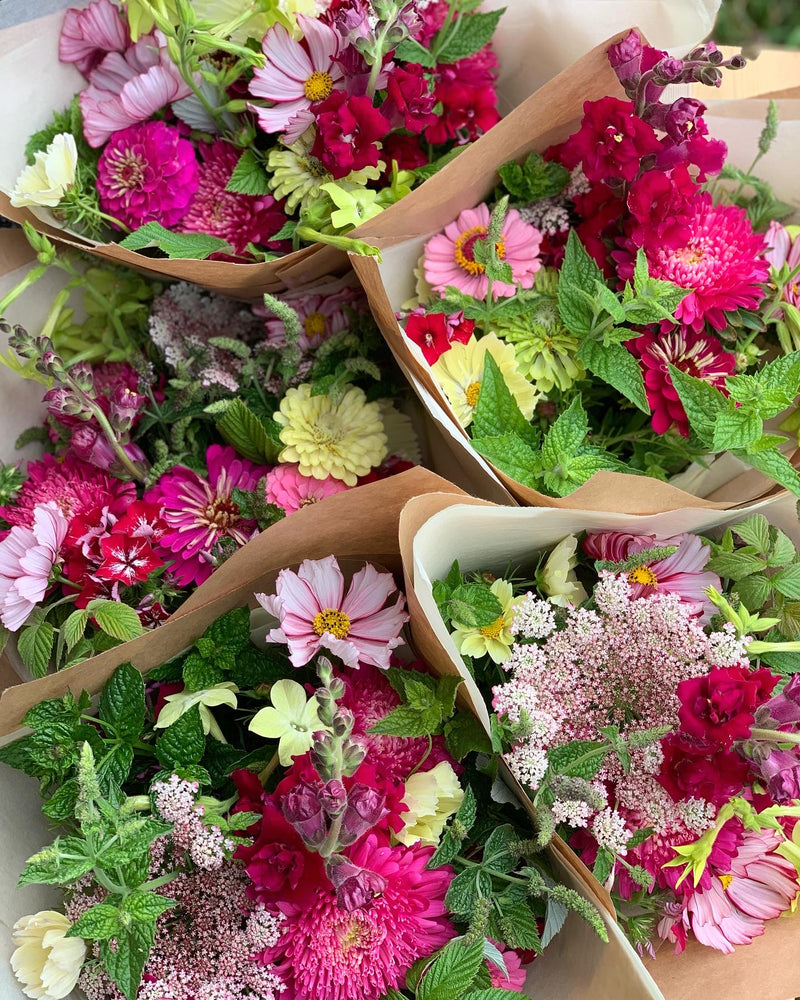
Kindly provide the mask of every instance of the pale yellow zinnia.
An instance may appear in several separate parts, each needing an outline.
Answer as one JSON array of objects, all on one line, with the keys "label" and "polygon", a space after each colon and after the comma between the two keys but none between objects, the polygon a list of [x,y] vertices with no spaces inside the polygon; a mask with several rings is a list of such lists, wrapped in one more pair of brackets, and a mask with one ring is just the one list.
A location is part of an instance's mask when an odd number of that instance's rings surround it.
[{"label": "pale yellow zinnia", "polygon": [[494,622],[482,627],[469,627],[453,621],[452,637],[458,649],[463,655],[471,657],[481,657],[488,654],[494,663],[501,663],[510,657],[510,648],[514,642],[514,636],[511,630],[514,614],[514,599],[512,584],[502,579],[496,579],[489,588],[501,604],[501,614]]},{"label": "pale yellow zinnia", "polygon": [[458,778],[449,762],[443,761],[428,771],[416,772],[406,779],[403,803],[407,810],[401,815],[405,826],[395,834],[395,839],[407,847],[419,842],[423,846],[437,846],[446,822],[460,807],[465,794]]},{"label": "pale yellow zinnia", "polygon": [[508,389],[516,401],[524,417],[530,420],[538,397],[534,388],[520,373],[514,348],[503,342],[492,332],[477,340],[474,336],[465,344],[454,342],[448,351],[440,356],[431,369],[448,398],[460,424],[465,428],[471,424],[480,393],[484,370],[486,353],[490,354],[497,365]]},{"label": "pale yellow zinnia", "polygon": [[546,596],[550,603],[563,607],[573,604],[581,604],[587,597],[586,591],[578,580],[574,570],[578,563],[577,548],[577,536],[568,534],[551,552],[546,562],[537,574],[536,581],[539,588]]},{"label": "pale yellow zinnia", "polygon": [[378,402],[368,402],[362,389],[350,386],[339,399],[323,394],[314,396],[308,383],[287,391],[274,418],[282,427],[280,438],[284,446],[278,461],[297,463],[301,475],[321,480],[331,476],[352,487],[357,484],[358,477],[366,475],[387,456],[387,439]]},{"label": "pale yellow zinnia", "polygon": [[34,206],[57,207],[75,180],[78,159],[75,139],[69,132],[56,135],[45,151],[36,152],[33,164],[24,168],[17,180],[11,195],[11,203],[13,207]]},{"label": "pale yellow zinnia", "polygon": [[72,992],[80,975],[86,955],[85,941],[79,937],[65,937],[72,925],[65,915],[56,911],[44,910],[32,915],[22,917],[14,924],[12,936],[16,949],[11,956],[10,964],[26,996],[38,1000],[62,1000]]}]

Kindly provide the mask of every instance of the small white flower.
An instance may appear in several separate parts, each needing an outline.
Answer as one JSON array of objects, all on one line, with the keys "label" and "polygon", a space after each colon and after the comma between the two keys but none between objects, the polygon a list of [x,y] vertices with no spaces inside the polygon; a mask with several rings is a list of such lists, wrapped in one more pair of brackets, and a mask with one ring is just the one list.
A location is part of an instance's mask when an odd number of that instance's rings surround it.
[{"label": "small white flower", "polygon": [[57,207],[62,200],[66,192],[75,180],[78,157],[75,139],[69,132],[56,135],[45,151],[36,152],[33,164],[24,168],[17,179],[15,187],[11,195],[11,204],[15,207],[34,205],[49,207]]},{"label": "small white flower", "polygon": [[273,684],[270,691],[272,706],[261,709],[252,719],[249,728],[253,732],[268,739],[279,739],[278,754],[281,766],[290,766],[294,757],[304,755],[312,746],[314,733],[325,729],[318,715],[318,703],[315,695],[308,699],[302,685],[290,679],[281,679]]},{"label": "small white flower", "polygon": [[165,697],[166,703],[160,712],[153,728],[167,728],[196,704],[198,705],[204,733],[213,737],[221,742],[227,742],[210,709],[222,705],[236,709],[238,687],[233,682],[223,682],[210,688],[197,691],[183,691]]},{"label": "small white flower", "polygon": [[582,585],[578,581],[573,569],[577,564],[577,537],[569,534],[553,549],[543,567],[537,574],[537,584],[547,596],[550,603],[563,607],[573,604],[579,604],[585,600],[587,595]]},{"label": "small white flower", "polygon": [[404,828],[395,835],[397,840],[407,847],[419,842],[426,847],[438,845],[445,823],[458,809],[464,797],[464,792],[452,767],[447,761],[442,761],[429,771],[413,773],[405,782],[404,804],[408,807],[403,814]]},{"label": "small white flower", "polygon": [[16,948],[11,957],[11,966],[23,989],[24,994],[34,1000],[62,1000],[74,989],[81,971],[86,953],[86,947],[83,939],[79,937],[66,938],[66,934],[72,925],[65,915],[55,911],[44,910],[21,918],[15,923],[12,936]]}]

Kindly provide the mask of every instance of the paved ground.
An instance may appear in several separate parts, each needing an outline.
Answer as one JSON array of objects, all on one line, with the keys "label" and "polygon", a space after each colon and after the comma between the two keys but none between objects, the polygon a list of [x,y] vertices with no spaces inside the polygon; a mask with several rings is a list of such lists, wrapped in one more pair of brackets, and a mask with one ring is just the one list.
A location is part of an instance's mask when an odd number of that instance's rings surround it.
[{"label": "paved ground", "polygon": [[43,16],[54,11],[64,9],[71,5],[70,0],[0,0],[0,29],[22,22]]}]

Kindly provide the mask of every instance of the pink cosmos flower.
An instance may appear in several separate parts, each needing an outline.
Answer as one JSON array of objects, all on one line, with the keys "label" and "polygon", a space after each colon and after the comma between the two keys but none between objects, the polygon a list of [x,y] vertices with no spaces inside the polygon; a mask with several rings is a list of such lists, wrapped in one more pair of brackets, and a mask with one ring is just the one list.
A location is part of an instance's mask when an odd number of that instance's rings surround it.
[{"label": "pink cosmos flower", "polygon": [[445,914],[444,897],[453,875],[449,867],[426,869],[433,848],[386,846],[372,833],[346,852],[350,864],[372,874],[371,883],[383,887],[368,906],[349,911],[338,906],[335,892],[329,885],[319,884],[311,903],[298,908],[289,892],[276,906],[285,915],[278,944],[264,952],[263,960],[272,962],[287,985],[287,997],[301,1000],[370,1000],[402,985],[406,973],[418,958],[430,955],[456,934]]},{"label": "pink cosmos flower", "polygon": [[88,144],[94,148],[102,147],[114,133],[147,120],[155,113],[170,103],[188,96],[192,92],[170,59],[161,36],[157,34],[145,35],[123,53],[111,51],[90,73],[90,84],[80,95],[84,135]]},{"label": "pink cosmos flower", "polygon": [[227,185],[241,153],[228,142],[216,139],[213,143],[202,145],[197,187],[187,212],[180,221],[179,231],[203,233],[225,239],[239,256],[249,255],[247,247],[250,243],[276,250],[287,249],[286,241],[278,242],[271,239],[282,227],[287,219],[281,205],[272,195],[254,196],[227,191]]},{"label": "pink cosmos flower", "polygon": [[391,650],[402,643],[400,632],[408,617],[404,610],[404,597],[399,593],[394,605],[385,607],[386,600],[398,589],[391,574],[380,572],[369,563],[355,574],[346,594],[344,579],[335,556],[331,555],[319,560],[304,560],[297,573],[285,568],[278,574],[275,595],[257,594],[256,598],[262,606],[279,620],[280,626],[269,633],[269,641],[288,644],[292,664],[297,667],[307,664],[322,647],[340,658],[346,666],[357,668],[360,662],[388,669]]},{"label": "pink cosmos flower", "polygon": [[198,184],[198,168],[192,143],[181,137],[179,130],[160,121],[153,121],[123,129],[112,137],[101,154],[98,164],[97,187],[101,209],[133,230],[150,221],[158,222],[167,228],[175,226],[186,214]]},{"label": "pink cosmos flower", "polygon": [[109,52],[123,52],[130,42],[126,26],[118,8],[109,0],[93,0],[85,9],[70,8],[65,13],[59,43],[59,58],[61,62],[75,63],[82,74],[88,78],[91,72]]},{"label": "pink cosmos flower", "polygon": [[287,514],[297,511],[301,508],[318,502],[326,497],[346,490],[347,486],[341,481],[329,476],[321,480],[299,474],[299,466],[295,464],[278,465],[268,473],[266,479],[266,497],[268,502],[276,504],[284,509]]},{"label": "pink cosmos flower", "polygon": [[314,121],[312,105],[324,100],[335,90],[344,88],[344,73],[336,60],[343,45],[342,38],[334,28],[320,20],[300,15],[295,19],[303,34],[303,41],[296,41],[282,25],[276,24],[267,33],[262,42],[262,49],[266,59],[266,66],[255,69],[249,89],[253,96],[275,102],[269,109],[250,105],[251,110],[257,114],[260,127],[267,133],[283,132],[283,140],[288,146],[296,141]]},{"label": "pink cosmos flower", "polygon": [[682,603],[693,606],[695,614],[710,617],[713,607],[705,595],[705,589],[711,586],[721,589],[721,581],[717,575],[705,569],[711,553],[698,536],[686,533],[662,539],[654,535],[635,535],[622,532],[612,531],[588,534],[583,543],[585,553],[594,559],[620,562],[645,549],[677,546],[677,552],[655,562],[644,562],[627,573],[632,598],[648,597],[658,592],[678,594]]},{"label": "pink cosmos flower", "polygon": [[[484,299],[489,291],[484,265],[475,260],[474,247],[477,240],[486,237],[490,220],[490,212],[487,204],[480,204],[476,208],[465,210],[440,233],[429,239],[424,248],[424,277],[436,291],[444,295],[447,285],[453,286],[479,300]],[[515,284],[494,281],[492,290],[494,298],[514,296],[518,286],[524,288],[532,288],[534,276],[541,266],[539,252],[542,236],[539,230],[523,221],[516,209],[511,209],[504,220],[501,237],[497,246],[498,257],[510,265]]]},{"label": "pink cosmos flower", "polygon": [[[304,352],[315,349],[332,336],[349,328],[352,312],[365,312],[367,307],[361,291],[351,287],[347,287],[328,295],[301,293],[285,296],[284,301],[294,309],[301,323],[301,330],[298,346]],[[255,305],[252,309],[254,315],[266,318],[267,344],[274,347],[286,347],[285,324],[264,306]]]},{"label": "pink cosmos flower", "polygon": [[[794,271],[800,264],[800,239],[795,228],[793,237],[786,228],[774,219],[770,224],[764,237],[767,247],[765,258],[774,268],[780,269],[784,264],[788,265],[789,271]],[[783,300],[800,309],[800,274],[796,274],[790,283],[783,288]]]},{"label": "pink cosmos flower", "polygon": [[268,470],[239,457],[233,448],[214,444],[206,452],[207,479],[181,465],[168,471],[145,496],[145,501],[162,506],[162,515],[170,529],[159,542],[159,550],[165,559],[173,559],[169,572],[180,586],[200,585],[212,574],[215,547],[223,538],[231,538],[241,547],[258,531],[255,522],[243,517],[238,506],[231,498],[233,489],[252,490]]},{"label": "pink cosmos flower", "polygon": [[768,278],[769,266],[763,255],[765,248],[764,236],[754,232],[744,210],[734,205],[715,205],[709,193],[701,193],[694,198],[685,218],[690,230],[688,238],[678,246],[672,243],[653,250],[646,249],[651,276],[670,281],[683,288],[692,289],[675,310],[676,319],[699,333],[707,321],[715,330],[723,330],[727,324],[725,313],[740,308],[755,309],[765,296],[763,284]]},{"label": "pink cosmos flower", "polygon": [[0,544],[0,622],[12,632],[18,631],[44,597],[49,587],[50,574],[59,559],[61,546],[66,536],[68,523],[58,506],[53,501],[38,506],[33,510],[33,527],[14,526]]}]

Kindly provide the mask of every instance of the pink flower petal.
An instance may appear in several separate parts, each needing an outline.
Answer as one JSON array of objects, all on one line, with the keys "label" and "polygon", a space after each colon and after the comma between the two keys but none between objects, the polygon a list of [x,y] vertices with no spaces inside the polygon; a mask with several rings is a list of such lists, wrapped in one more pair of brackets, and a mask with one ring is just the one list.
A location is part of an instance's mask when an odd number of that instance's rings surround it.
[{"label": "pink flower petal", "polygon": [[379,572],[373,565],[367,564],[354,575],[348,592],[341,606],[341,610],[349,616],[351,623],[371,615],[382,608],[387,598],[398,589],[391,574]]},{"label": "pink flower petal", "polygon": [[[305,560],[298,569],[297,577],[305,582],[319,606],[317,610],[324,610],[329,608],[342,609],[344,586],[344,579],[335,556],[331,555],[320,560]],[[289,600],[281,593],[286,607]]]}]

